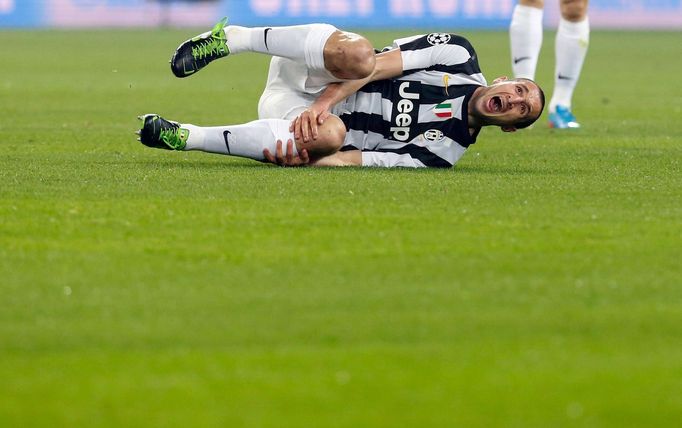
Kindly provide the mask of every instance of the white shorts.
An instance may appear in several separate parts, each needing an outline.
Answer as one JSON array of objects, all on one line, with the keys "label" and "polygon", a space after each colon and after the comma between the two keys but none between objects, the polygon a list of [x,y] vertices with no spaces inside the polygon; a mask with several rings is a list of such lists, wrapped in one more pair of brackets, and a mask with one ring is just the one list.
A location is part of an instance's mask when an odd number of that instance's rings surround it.
[{"label": "white shorts", "polygon": [[315,33],[308,39],[306,49],[309,54],[316,57],[320,68],[314,69],[309,67],[304,63],[281,57],[273,57],[270,64],[267,83],[258,105],[258,111],[259,119],[293,119],[312,104],[329,83],[341,81],[324,68],[322,53],[327,40],[337,29],[331,25],[321,24],[316,24]]}]

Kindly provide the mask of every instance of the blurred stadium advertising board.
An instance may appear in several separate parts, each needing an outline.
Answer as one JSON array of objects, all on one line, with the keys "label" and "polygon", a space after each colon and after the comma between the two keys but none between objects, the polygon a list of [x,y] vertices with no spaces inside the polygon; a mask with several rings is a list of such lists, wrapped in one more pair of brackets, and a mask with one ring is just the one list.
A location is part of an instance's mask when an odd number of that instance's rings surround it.
[{"label": "blurred stadium advertising board", "polygon": [[[328,22],[344,28],[435,28],[447,30],[462,28],[505,29],[508,25],[515,0],[0,0],[0,27],[134,27],[167,25],[172,26],[210,26],[222,16],[229,16],[231,21],[243,25],[285,25],[315,22]],[[591,0],[589,15],[593,28],[641,28],[682,30],[682,0]],[[554,27],[558,19],[558,0],[546,0],[547,10],[545,21],[548,27]]]}]

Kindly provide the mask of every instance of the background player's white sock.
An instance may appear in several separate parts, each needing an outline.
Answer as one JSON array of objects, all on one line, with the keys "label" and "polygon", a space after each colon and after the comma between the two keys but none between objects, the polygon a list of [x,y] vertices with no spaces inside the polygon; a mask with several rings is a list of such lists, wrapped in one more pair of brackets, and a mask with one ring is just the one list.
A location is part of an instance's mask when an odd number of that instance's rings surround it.
[{"label": "background player's white sock", "polygon": [[555,86],[549,108],[552,113],[555,109],[556,105],[562,105],[570,108],[573,92],[578,81],[589,44],[589,36],[590,30],[587,16],[584,20],[577,22],[572,22],[562,19],[560,21],[556,38],[555,54],[556,58]]},{"label": "background player's white sock", "polygon": [[[274,156],[276,150],[276,143],[279,138],[283,143],[283,150],[286,150],[287,139],[294,139],[293,133],[289,131],[290,121],[278,119],[262,119],[240,125],[209,127],[201,127],[189,124],[181,124],[181,127],[191,131],[184,150],[197,150],[214,153],[244,157],[260,161],[264,160],[263,151],[267,147]],[[298,153],[294,144],[294,154]]]},{"label": "background player's white sock", "polygon": [[320,70],[324,69],[324,60],[323,53],[325,44],[330,35],[337,30],[334,26],[326,24],[311,24],[307,25],[280,27],[264,27],[248,28],[231,25],[224,28],[231,53],[238,53],[248,51],[268,54],[305,62],[308,68]]},{"label": "background player's white sock", "polygon": [[517,4],[514,9],[510,26],[510,37],[513,75],[517,78],[523,78],[534,79],[538,59],[543,38],[543,10],[538,8]]}]

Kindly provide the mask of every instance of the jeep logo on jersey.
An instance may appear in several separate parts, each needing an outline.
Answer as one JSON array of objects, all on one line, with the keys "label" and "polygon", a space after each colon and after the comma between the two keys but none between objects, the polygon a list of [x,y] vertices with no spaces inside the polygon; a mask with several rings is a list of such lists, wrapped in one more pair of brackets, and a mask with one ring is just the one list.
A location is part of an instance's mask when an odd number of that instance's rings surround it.
[{"label": "jeep logo on jersey", "polygon": [[437,129],[430,129],[425,132],[424,132],[423,136],[427,141],[435,143],[441,141],[444,137],[444,136],[443,132]]},{"label": "jeep logo on jersey", "polygon": [[427,41],[432,45],[437,45],[446,44],[450,41],[451,37],[450,34],[444,33],[432,33],[427,36]]},{"label": "jeep logo on jersey", "polygon": [[[399,100],[394,104],[392,113],[393,121],[390,130],[392,138],[399,141],[407,141],[410,137],[410,130],[412,125],[417,123],[418,119],[420,91],[421,91],[421,83],[413,81],[401,81],[399,85],[398,90]],[[415,101],[418,103],[415,108]]]}]

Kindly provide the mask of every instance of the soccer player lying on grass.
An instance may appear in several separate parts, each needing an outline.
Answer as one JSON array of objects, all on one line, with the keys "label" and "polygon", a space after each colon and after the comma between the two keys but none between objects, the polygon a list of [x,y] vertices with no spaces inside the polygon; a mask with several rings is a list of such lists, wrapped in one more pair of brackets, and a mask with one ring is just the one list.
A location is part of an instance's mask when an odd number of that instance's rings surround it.
[{"label": "soccer player lying on grass", "polygon": [[285,165],[415,167],[452,167],[475,140],[482,126],[495,125],[508,132],[529,126],[539,117],[544,107],[544,93],[532,80],[499,78],[489,86],[480,71],[475,51],[467,39],[453,34],[435,33],[396,40],[393,47],[376,54],[368,40],[356,34],[339,31],[331,25],[319,24],[285,27],[251,28],[226,26],[224,19],[210,31],[185,42],[177,49],[171,61],[171,69],[178,78],[192,75],[215,59],[244,52],[257,52],[272,55],[267,84],[258,104],[259,120],[239,125],[204,127],[168,121],[155,114],[144,115],[140,139],[145,146],[176,150],[195,150],[243,157]]}]

